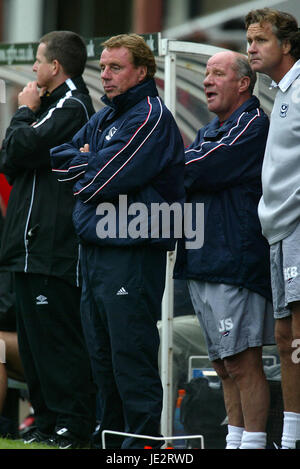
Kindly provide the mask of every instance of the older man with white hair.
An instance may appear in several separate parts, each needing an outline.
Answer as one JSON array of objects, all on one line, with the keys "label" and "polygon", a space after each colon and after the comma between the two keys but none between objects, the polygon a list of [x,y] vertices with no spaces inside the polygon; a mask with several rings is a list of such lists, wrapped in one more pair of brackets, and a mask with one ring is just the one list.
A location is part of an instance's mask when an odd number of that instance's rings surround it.
[{"label": "older man with white hair", "polygon": [[209,357],[222,382],[228,419],[227,448],[253,449],[266,447],[266,427],[269,405],[269,390],[262,363],[262,346],[274,343],[273,323],[270,286],[268,246],[262,234],[257,212],[257,207],[261,194],[261,169],[269,124],[267,116],[260,107],[259,100],[252,94],[256,78],[244,56],[231,51],[224,51],[216,54],[207,61],[204,89],[209,110],[217,115],[208,125],[198,131],[195,140],[185,152],[185,186],[187,193],[187,201],[195,205],[199,203],[204,203],[204,246],[200,249],[190,249],[179,246],[174,277],[187,279],[194,308],[205,334]]}]

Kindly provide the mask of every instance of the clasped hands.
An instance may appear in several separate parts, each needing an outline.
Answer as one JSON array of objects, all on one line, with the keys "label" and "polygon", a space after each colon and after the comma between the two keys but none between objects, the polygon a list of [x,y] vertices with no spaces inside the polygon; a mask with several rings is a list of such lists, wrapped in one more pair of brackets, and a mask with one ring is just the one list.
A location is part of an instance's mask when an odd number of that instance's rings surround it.
[{"label": "clasped hands", "polygon": [[89,152],[89,144],[86,144],[78,150],[80,150],[80,152],[85,153]]}]

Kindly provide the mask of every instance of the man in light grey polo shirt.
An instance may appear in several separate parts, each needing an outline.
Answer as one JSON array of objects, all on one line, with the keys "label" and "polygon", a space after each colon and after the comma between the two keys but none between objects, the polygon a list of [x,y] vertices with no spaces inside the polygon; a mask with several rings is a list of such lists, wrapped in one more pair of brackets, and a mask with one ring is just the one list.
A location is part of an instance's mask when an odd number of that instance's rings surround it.
[{"label": "man in light grey polo shirt", "polygon": [[263,233],[270,245],[271,272],[274,313],[276,319],[275,334],[281,362],[282,384],[284,407],[284,421],[281,448],[296,448],[296,440],[300,440],[300,366],[299,362],[300,326],[300,178],[300,36],[296,19],[289,14],[266,8],[250,11],[246,17],[249,62],[253,70],[267,74],[273,81],[272,85],[278,88],[271,116],[271,120],[262,173],[263,194],[258,209]]}]

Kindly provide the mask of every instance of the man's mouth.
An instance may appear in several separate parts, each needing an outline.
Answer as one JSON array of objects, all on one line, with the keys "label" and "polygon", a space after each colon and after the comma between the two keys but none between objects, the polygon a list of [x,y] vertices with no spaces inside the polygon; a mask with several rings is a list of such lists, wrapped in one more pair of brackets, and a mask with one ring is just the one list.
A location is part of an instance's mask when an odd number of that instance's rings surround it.
[{"label": "man's mouth", "polygon": [[207,101],[209,101],[213,99],[217,96],[217,93],[212,91],[207,91],[205,92],[207,99]]},{"label": "man's mouth", "polygon": [[104,91],[106,92],[110,92],[114,90],[116,88],[111,84],[103,84]]}]

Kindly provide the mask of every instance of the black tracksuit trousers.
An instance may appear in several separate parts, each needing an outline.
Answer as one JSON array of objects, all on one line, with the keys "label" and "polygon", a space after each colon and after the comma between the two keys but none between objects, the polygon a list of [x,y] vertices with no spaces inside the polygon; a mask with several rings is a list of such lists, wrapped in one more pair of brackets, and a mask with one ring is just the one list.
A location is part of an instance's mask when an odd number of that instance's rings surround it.
[{"label": "black tracksuit trousers", "polygon": [[[83,283],[81,309],[83,327],[91,359],[92,368],[101,401],[102,413],[100,430],[111,430],[143,435],[159,436],[162,402],[162,387],[158,369],[159,336],[157,322],[161,314],[161,304],[165,283],[166,251],[147,246],[121,248],[117,247],[102,247],[82,245],[82,263]],[[123,449],[142,448],[147,444],[154,447],[161,446],[157,441],[126,437],[121,444],[122,439],[115,436],[107,437],[107,448],[119,447]]]},{"label": "black tracksuit trousers", "polygon": [[24,273],[16,273],[17,321],[17,329],[20,353],[23,364],[25,376],[29,389],[29,397],[35,413],[37,427],[44,433],[52,434],[55,428],[66,428],[82,440],[89,439],[95,423],[95,391],[93,387],[90,363],[82,330],[80,314],[80,289],[56,277]]}]

